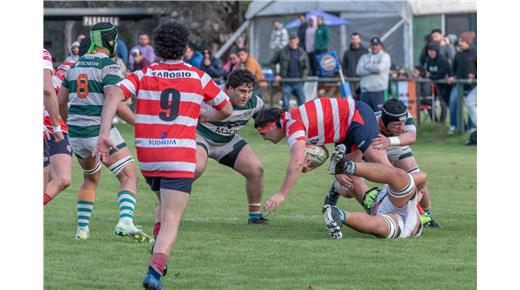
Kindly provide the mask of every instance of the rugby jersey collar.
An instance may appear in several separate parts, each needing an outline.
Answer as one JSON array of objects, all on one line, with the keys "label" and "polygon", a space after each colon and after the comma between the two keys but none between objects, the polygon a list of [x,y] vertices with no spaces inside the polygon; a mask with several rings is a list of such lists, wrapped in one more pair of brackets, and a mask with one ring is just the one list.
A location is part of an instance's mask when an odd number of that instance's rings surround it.
[{"label": "rugby jersey collar", "polygon": [[159,63],[172,64],[178,64],[183,63],[183,60],[164,60]]}]

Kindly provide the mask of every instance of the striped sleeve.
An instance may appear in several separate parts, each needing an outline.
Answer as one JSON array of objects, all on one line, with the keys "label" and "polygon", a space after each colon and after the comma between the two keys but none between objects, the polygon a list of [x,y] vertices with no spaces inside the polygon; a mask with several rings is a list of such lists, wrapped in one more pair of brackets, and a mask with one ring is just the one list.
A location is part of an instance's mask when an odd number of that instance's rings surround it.
[{"label": "striped sleeve", "polygon": [[403,132],[409,132],[411,131],[416,132],[416,128],[413,117],[410,113],[408,113],[408,117],[403,128]]},{"label": "striped sleeve", "polygon": [[43,52],[43,68],[46,69],[50,70],[52,72],[54,71],[52,61],[52,57],[50,53],[48,51],[44,49]]},{"label": "striped sleeve", "polygon": [[127,77],[127,78],[121,81],[116,85],[119,86],[123,92],[125,99],[126,100],[134,96],[136,96],[139,89],[139,79],[140,81],[139,72],[142,76],[142,71],[136,71],[132,73]]},{"label": "striped sleeve", "polygon": [[123,77],[123,74],[121,69],[120,66],[115,63],[111,64],[108,64],[102,68],[103,86],[104,87],[112,85],[115,85],[122,81]]},{"label": "striped sleeve", "polygon": [[201,79],[201,84],[203,89],[204,102],[210,105],[217,110],[221,109],[228,103],[229,99],[227,95],[221,90],[211,78],[208,74],[204,73]]},{"label": "striped sleeve", "polygon": [[257,96],[253,96],[255,97],[257,102],[256,101],[256,106],[253,110],[253,114],[254,114],[258,112],[263,108],[264,104],[263,100]]},{"label": "striped sleeve", "polygon": [[290,119],[286,121],[286,127],[285,125],[286,131],[287,141],[290,148],[292,148],[296,142],[302,140],[302,141],[306,141],[305,132],[305,128],[303,124],[300,120],[296,120]]}]

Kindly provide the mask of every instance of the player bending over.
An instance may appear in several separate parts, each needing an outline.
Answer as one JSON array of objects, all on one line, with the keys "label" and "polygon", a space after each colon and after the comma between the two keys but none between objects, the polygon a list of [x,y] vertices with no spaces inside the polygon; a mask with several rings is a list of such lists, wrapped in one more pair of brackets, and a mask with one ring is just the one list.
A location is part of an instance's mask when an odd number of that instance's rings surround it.
[{"label": "player bending over", "polygon": [[417,207],[419,188],[424,187],[427,177],[426,173],[420,172],[408,173],[401,169],[387,165],[368,162],[355,162],[344,158],[346,150],[343,144],[337,146],[332,154],[329,169],[329,174],[345,174],[349,176],[353,175],[365,178],[371,181],[386,184],[378,193],[374,205],[369,214],[365,212],[351,212],[340,209],[335,206],[327,204],[323,206],[323,214],[329,234],[336,239],[342,239],[341,225],[343,224],[359,232],[375,235],[380,238],[392,239],[396,238],[419,237],[422,231],[422,225]]},{"label": "player bending over", "polygon": [[[261,201],[263,193],[263,168],[261,162],[251,147],[237,132],[246,125],[250,118],[263,107],[263,101],[257,96],[252,94],[256,80],[252,73],[244,69],[239,69],[231,73],[226,83],[220,87],[228,96],[233,107],[233,112],[231,116],[221,121],[215,122],[206,122],[201,118],[197,127],[197,166],[195,172],[195,179],[199,178],[204,172],[208,157],[213,159],[226,166],[230,167],[241,174],[246,178],[246,190],[248,202],[248,224],[268,224],[261,214]],[[209,111],[213,109],[210,106],[203,104],[201,109]]]},{"label": "player bending over", "polygon": [[[93,26],[90,33],[90,45],[88,53],[82,56],[67,72],[58,96],[62,118],[67,120],[67,124],[69,128],[69,141],[80,165],[84,173],[84,181],[79,190],[77,204],[77,226],[76,239],[87,239],[89,235],[89,222],[93,210],[96,190],[101,176],[100,172],[101,164],[99,158],[92,156],[100,129],[100,119],[105,95],[110,87],[114,86],[123,79],[120,67],[111,59],[115,54],[117,35],[117,29],[111,24],[107,22],[101,22]],[[128,148],[117,128],[112,127],[110,131],[110,137],[119,150],[110,152],[110,157],[101,162],[119,179],[120,185],[118,194],[119,210],[119,220],[114,231],[116,235],[127,236],[140,241],[151,241],[150,237],[134,225],[133,220],[136,201],[137,180],[134,161]],[[127,106],[123,104],[119,108],[119,116],[129,123],[133,124],[133,114]]]}]

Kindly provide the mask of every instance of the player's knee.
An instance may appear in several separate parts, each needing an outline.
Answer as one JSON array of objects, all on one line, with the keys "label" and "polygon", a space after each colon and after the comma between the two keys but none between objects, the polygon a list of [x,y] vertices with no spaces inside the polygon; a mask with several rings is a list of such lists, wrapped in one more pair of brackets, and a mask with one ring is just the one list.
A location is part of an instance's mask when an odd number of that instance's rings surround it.
[{"label": "player's knee", "polygon": [[69,187],[70,185],[71,180],[70,175],[61,175],[56,178],[56,182],[58,183],[59,188],[61,188],[63,190]]},{"label": "player's knee", "polygon": [[249,169],[248,176],[249,178],[258,179],[263,178],[264,173],[264,169],[262,165],[263,164],[257,163],[259,164],[254,164],[252,165],[250,171]]},{"label": "player's knee", "polygon": [[99,183],[101,176],[99,171],[91,174],[84,174],[84,181],[85,183],[89,183],[95,185],[96,185]]},{"label": "player's knee", "polygon": [[377,236],[380,238],[385,239],[394,239],[399,237],[401,230],[398,223],[389,215],[388,214],[384,214],[381,216],[385,219],[385,223],[382,223],[379,227]]}]

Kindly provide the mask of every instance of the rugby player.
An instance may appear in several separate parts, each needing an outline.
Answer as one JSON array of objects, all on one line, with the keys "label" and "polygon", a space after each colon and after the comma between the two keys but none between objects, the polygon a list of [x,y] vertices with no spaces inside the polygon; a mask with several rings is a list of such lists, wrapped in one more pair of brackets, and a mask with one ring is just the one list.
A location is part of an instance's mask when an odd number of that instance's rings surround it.
[{"label": "rugby player", "polygon": [[[195,179],[199,178],[204,172],[208,157],[213,159],[224,165],[229,167],[243,175],[246,179],[246,190],[248,202],[248,224],[267,224],[267,220],[261,215],[261,201],[263,193],[263,168],[261,162],[251,147],[237,132],[246,125],[250,118],[256,113],[262,109],[263,105],[262,99],[252,94],[256,80],[253,74],[244,68],[234,71],[230,74],[226,83],[220,87],[228,96],[233,107],[233,112],[231,116],[219,122],[205,122],[200,118],[197,127],[197,166],[195,172]],[[203,104],[202,110],[212,110],[209,106]]]},{"label": "rugby player", "polygon": [[356,162],[343,158],[347,148],[341,143],[336,148],[331,157],[330,174],[336,174],[343,173],[365,178],[371,181],[386,184],[378,193],[374,205],[369,213],[363,212],[353,212],[340,209],[333,205],[327,204],[323,206],[323,214],[329,234],[336,239],[342,239],[341,225],[343,224],[359,232],[375,235],[376,237],[389,239],[413,237],[421,236],[423,226],[420,220],[417,203],[420,198],[418,188],[424,187],[427,177],[426,173],[420,172],[408,173],[401,169],[391,166],[369,162]]},{"label": "rugby player", "polygon": [[[120,67],[111,59],[115,54],[117,35],[117,29],[111,24],[107,22],[100,22],[93,26],[90,32],[90,46],[88,52],[75,62],[72,68],[67,72],[58,96],[62,116],[67,122],[69,129],[69,141],[80,165],[84,172],[84,181],[79,190],[77,204],[77,226],[76,239],[84,240],[89,237],[89,223],[95,199],[95,193],[101,176],[100,172],[101,164],[99,158],[92,156],[96,144],[100,126],[101,111],[103,107],[104,95],[110,87],[114,86],[123,79]],[[101,162],[118,178],[120,185],[118,194],[119,210],[119,220],[114,231],[116,235],[127,236],[139,241],[151,241],[151,238],[133,224],[137,184],[134,161],[128,148],[117,128],[112,127],[110,131],[110,137],[117,146],[119,150],[111,152],[110,157]],[[121,106],[120,117],[132,125],[134,120],[133,114],[127,106]]]},{"label": "rugby player", "polygon": [[[177,236],[181,219],[189,201],[196,164],[196,128],[199,117],[206,122],[211,122],[221,120],[231,115],[233,110],[227,96],[215,83],[208,74],[182,61],[182,57],[187,47],[189,34],[185,27],[173,21],[159,25],[153,32],[153,43],[154,51],[163,60],[132,73],[117,86],[108,88],[101,117],[101,128],[95,154],[105,161],[109,156],[110,150],[117,149],[116,143],[109,137],[111,122],[119,103],[136,95],[135,142],[140,168],[147,182],[160,200],[153,234],[157,234],[148,270],[143,282],[144,289],[162,289],[161,276],[165,275],[166,266]],[[215,109],[201,113],[200,106],[203,101]]]},{"label": "rugby player", "polygon": [[[291,151],[291,155],[288,167],[283,183],[278,192],[266,201],[264,208],[268,213],[273,212],[285,199],[301,173],[305,157],[305,144],[323,145],[330,143],[345,144],[347,148],[347,159],[358,161],[364,156],[368,161],[391,165],[384,150],[377,150],[370,146],[373,140],[378,134],[377,124],[374,113],[366,103],[356,101],[352,99],[328,98],[320,98],[308,102],[288,112],[282,110],[278,108],[271,108],[260,111],[255,118],[255,129],[266,139],[276,144],[282,139],[286,137]],[[339,174],[335,177],[342,186],[350,187],[357,191],[365,193],[368,188],[360,178]]]},{"label": "rugby player", "polygon": [[54,71],[51,54],[45,49],[43,49],[43,90],[44,112],[44,119],[47,114],[50,124],[54,129],[51,137],[51,133],[45,125],[44,121],[44,140],[43,144],[44,158],[43,166],[44,168],[44,203],[47,195],[46,191],[49,177],[50,152],[48,142],[50,141],[61,142],[64,138],[60,124],[58,103],[56,93],[53,87],[52,75]]}]

